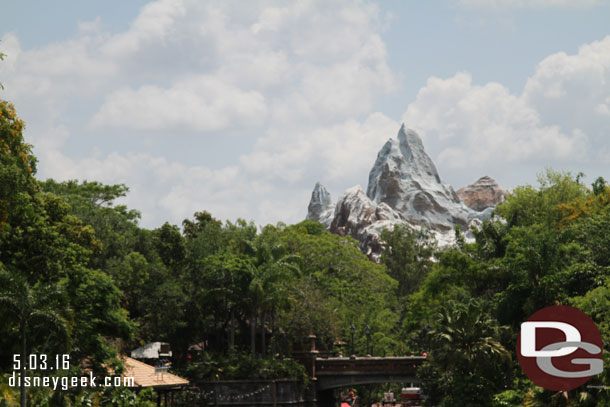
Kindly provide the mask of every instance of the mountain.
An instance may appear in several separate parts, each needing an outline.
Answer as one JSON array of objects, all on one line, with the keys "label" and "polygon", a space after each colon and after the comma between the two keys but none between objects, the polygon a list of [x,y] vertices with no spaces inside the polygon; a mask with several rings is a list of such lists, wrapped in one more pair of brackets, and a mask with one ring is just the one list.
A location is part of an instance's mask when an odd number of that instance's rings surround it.
[{"label": "mountain", "polygon": [[488,176],[484,176],[472,184],[465,187],[460,188],[457,192],[458,197],[470,208],[480,212],[494,207],[500,202],[505,199],[507,193],[499,186],[495,180]]},{"label": "mountain", "polygon": [[361,250],[375,260],[381,251],[380,232],[385,228],[390,228],[397,224],[407,224],[417,228],[424,227],[435,233],[440,245],[449,244],[453,239],[453,228],[458,225],[469,235],[469,226],[489,217],[495,204],[503,199],[506,194],[491,177],[484,177],[467,187],[460,189],[462,197],[448,184],[443,183],[433,162],[425,151],[421,138],[415,131],[406,128],[403,123],[395,139],[389,139],[380,150],[369,175],[369,179],[366,194],[360,186],[353,187],[344,192],[335,205],[332,202],[330,194],[319,182],[315,185],[308,208],[307,218],[321,222],[332,232],[343,236],[350,235],[359,241]]},{"label": "mountain", "polygon": [[406,223],[404,219],[400,214],[384,203],[377,204],[369,199],[360,186],[356,186],[345,191],[335,206],[333,217],[331,223],[327,226],[330,231],[342,236],[349,235],[353,237],[360,242],[360,249],[370,257],[381,252],[381,246],[378,236],[384,228],[390,228],[399,223]]},{"label": "mountain", "polygon": [[308,213],[307,218],[324,224],[328,227],[333,218],[335,205],[332,203],[330,194],[324,186],[317,182],[312,193],[309,205],[308,206]]},{"label": "mountain", "polygon": [[463,203],[451,186],[442,182],[434,164],[425,151],[421,140],[415,131],[405,128],[404,123],[398,133],[397,139],[389,139],[378,154],[376,161],[370,172],[367,196],[376,203],[385,203],[398,212],[409,222],[436,230],[443,231],[452,230],[454,226],[458,225],[465,229],[473,217],[472,210]]}]

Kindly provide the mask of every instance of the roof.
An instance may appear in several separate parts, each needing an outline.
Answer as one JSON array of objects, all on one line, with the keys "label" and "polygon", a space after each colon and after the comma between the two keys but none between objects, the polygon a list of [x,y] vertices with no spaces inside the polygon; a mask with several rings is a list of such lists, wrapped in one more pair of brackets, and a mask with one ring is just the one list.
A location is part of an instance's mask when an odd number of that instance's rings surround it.
[{"label": "roof", "polygon": [[155,388],[166,387],[175,387],[188,385],[189,381],[176,375],[170,373],[166,371],[155,373],[155,367],[139,361],[127,356],[123,358],[125,368],[124,377],[134,377],[135,387],[151,387]]}]

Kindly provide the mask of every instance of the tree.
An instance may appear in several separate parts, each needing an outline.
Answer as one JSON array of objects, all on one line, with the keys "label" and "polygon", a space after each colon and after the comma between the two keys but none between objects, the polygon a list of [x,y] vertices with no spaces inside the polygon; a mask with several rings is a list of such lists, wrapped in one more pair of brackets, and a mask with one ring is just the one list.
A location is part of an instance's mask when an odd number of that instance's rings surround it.
[{"label": "tree", "polygon": [[[334,336],[328,337],[324,328],[318,332],[312,324],[309,332],[319,336],[316,344],[320,350],[332,350],[335,340],[345,340],[350,337],[350,327],[353,323],[361,331],[366,325],[384,328],[383,336],[396,337],[395,326],[390,326],[384,323],[377,323],[376,319],[384,316],[384,310],[395,312],[398,302],[395,294],[398,283],[386,273],[385,266],[371,262],[358,248],[358,242],[350,237],[341,237],[324,230],[319,223],[307,220],[284,228],[280,234],[280,240],[288,252],[301,256],[301,279],[307,280],[324,299],[323,309],[332,309],[334,314],[333,319],[340,322],[332,327]],[[365,342],[364,335],[357,335],[355,344],[356,352],[365,351]],[[314,293],[302,293],[303,301]],[[282,329],[287,332],[295,330],[288,327]],[[303,338],[291,338],[296,342]],[[300,324],[300,329],[306,328]],[[310,320],[315,323],[315,319]]]},{"label": "tree", "polygon": [[14,255],[23,250],[24,246],[31,249],[31,239],[25,240],[21,238],[25,230],[34,231],[43,239],[41,231],[43,225],[38,214],[42,211],[42,201],[36,196],[38,189],[33,174],[36,170],[36,160],[31,151],[31,146],[24,141],[22,134],[25,124],[17,116],[13,105],[0,100],[0,249],[0,263],[9,264],[11,263],[22,266],[36,259],[36,251],[32,249],[27,257]]},{"label": "tree", "polygon": [[161,227],[153,231],[153,240],[156,250],[165,266],[169,268],[178,268],[185,259],[186,251],[185,242],[183,236],[181,235],[178,227],[165,222]]},{"label": "tree", "polygon": [[503,367],[509,359],[509,353],[500,342],[503,328],[484,310],[484,303],[472,299],[465,303],[450,302],[441,307],[428,335],[430,343],[428,364],[422,371],[424,387],[432,397],[432,402],[442,406],[457,406],[490,405],[492,396],[506,379]]},{"label": "tree", "polygon": [[407,225],[396,225],[392,230],[387,229],[382,232],[380,237],[384,244],[385,248],[382,253],[381,260],[386,266],[388,274],[398,281],[398,296],[402,297],[414,292],[423,281],[425,277],[431,270],[435,248],[433,237],[426,230],[416,230]]},{"label": "tree", "polygon": [[128,189],[124,184],[107,185],[94,181],[93,182],[72,180],[63,182],[57,182],[51,179],[39,183],[41,190],[59,197],[69,205],[69,214],[81,220],[84,225],[90,225],[94,231],[97,241],[89,260],[88,267],[106,270],[108,263],[111,259],[120,259],[135,250],[138,234],[137,222],[140,216],[139,212],[129,209],[123,205],[116,205],[114,201],[127,195]]},{"label": "tree", "polygon": [[[229,327],[228,349],[231,353],[234,349],[234,342],[236,319],[244,320],[249,312],[249,305],[248,289],[253,271],[253,265],[249,258],[245,255],[226,252],[209,256],[197,262],[197,268],[192,270],[191,279],[194,283],[189,293],[189,319],[188,328],[197,330],[190,335],[193,339],[200,339],[208,330],[212,331],[220,342],[224,341],[226,328]],[[207,322],[208,327],[201,325]],[[218,350],[223,346],[217,346]]]},{"label": "tree", "polygon": [[197,237],[197,235],[206,230],[206,228],[210,226],[214,226],[218,228],[218,229],[222,227],[222,222],[221,222],[211,216],[210,212],[204,211],[202,212],[195,212],[194,216],[195,220],[193,221],[186,219],[183,222],[183,232],[187,239],[193,239]]},{"label": "tree", "polygon": [[593,182],[592,187],[592,191],[594,195],[600,195],[604,193],[607,193],[608,184],[606,180],[602,177],[600,176]]},{"label": "tree", "polygon": [[117,339],[130,340],[135,329],[134,323],[129,320],[127,311],[121,306],[121,293],[110,276],[98,270],[90,270],[82,268],[73,270],[67,278],[66,287],[66,292],[70,300],[71,306],[74,311],[74,325],[72,333],[73,341],[72,352],[76,360],[87,360],[91,368],[96,372],[106,373],[105,365],[116,356],[117,349],[114,345]]},{"label": "tree", "polygon": [[13,319],[17,326],[20,345],[19,349],[21,378],[20,391],[21,407],[26,407],[27,403],[25,382],[23,379],[26,374],[26,364],[28,360],[30,345],[28,339],[35,332],[47,332],[56,334],[67,343],[69,336],[69,327],[65,316],[60,311],[67,314],[66,302],[63,297],[63,293],[59,285],[44,285],[39,283],[32,287],[23,276],[3,270],[0,274],[0,286],[2,290],[0,294],[0,307],[3,311],[3,320]]},{"label": "tree", "polygon": [[291,295],[288,289],[292,280],[300,276],[300,264],[301,258],[297,255],[287,253],[287,249],[279,240],[278,230],[271,226],[266,226],[252,245],[254,261],[254,266],[251,280],[248,289],[252,308],[251,327],[252,331],[251,346],[251,353],[255,354],[255,339],[256,321],[260,317],[261,327],[261,352],[264,357],[266,350],[266,336],[265,319],[270,315],[273,326],[277,312],[287,308],[290,304]]},{"label": "tree", "polygon": [[545,173],[538,176],[539,188],[537,189],[530,185],[517,187],[507,196],[506,200],[499,204],[496,209],[497,213],[506,220],[509,226],[527,226],[536,223],[545,223],[549,225],[555,225],[562,217],[558,205],[573,201],[584,197],[586,193],[585,187],[575,180],[570,173],[562,173],[547,169]]},{"label": "tree", "polygon": [[328,348],[337,338],[337,328],[344,322],[339,319],[334,302],[330,300],[327,294],[317,287],[311,276],[303,276],[294,281],[286,289],[290,292],[291,306],[279,313],[275,321],[275,335],[270,339],[274,353],[290,356],[293,350],[293,345],[313,332],[317,337],[318,348]]},{"label": "tree", "polygon": [[[36,162],[31,146],[23,140],[24,123],[18,118],[12,105],[0,100],[0,265],[16,282],[21,281],[22,285],[14,283],[11,290],[15,297],[25,299],[29,289],[33,299],[42,287],[61,287],[66,296],[66,307],[72,310],[72,321],[69,338],[64,344],[73,343],[74,363],[86,358],[96,366],[100,367],[116,353],[109,343],[118,337],[129,337],[133,327],[128,321],[126,311],[120,307],[120,293],[109,276],[89,268],[90,258],[99,245],[93,229],[71,213],[72,208],[65,200],[51,193],[42,192],[35,178]],[[21,329],[14,319],[10,324],[0,324],[0,336],[4,336],[13,329]],[[4,360],[10,347],[0,347],[0,360]],[[15,291],[20,286],[22,291]]]}]

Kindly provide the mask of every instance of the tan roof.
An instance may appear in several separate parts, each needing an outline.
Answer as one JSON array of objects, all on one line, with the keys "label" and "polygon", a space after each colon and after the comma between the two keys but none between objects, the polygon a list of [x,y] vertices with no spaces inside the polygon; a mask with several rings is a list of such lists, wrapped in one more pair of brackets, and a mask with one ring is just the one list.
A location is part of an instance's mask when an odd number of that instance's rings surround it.
[{"label": "tan roof", "polygon": [[172,387],[188,385],[189,381],[178,376],[165,371],[166,372],[155,373],[155,367],[139,361],[130,357],[124,356],[123,360],[125,367],[124,377],[134,377],[135,387]]}]

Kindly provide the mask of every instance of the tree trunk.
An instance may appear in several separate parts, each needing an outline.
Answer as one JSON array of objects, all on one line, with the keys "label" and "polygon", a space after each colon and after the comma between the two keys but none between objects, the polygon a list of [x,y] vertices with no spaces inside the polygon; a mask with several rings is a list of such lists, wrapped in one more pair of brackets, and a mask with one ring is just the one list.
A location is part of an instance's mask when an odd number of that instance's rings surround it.
[{"label": "tree trunk", "polygon": [[229,351],[230,355],[234,352],[235,334],[235,324],[234,311],[232,307],[231,310],[230,324]]},{"label": "tree trunk", "polygon": [[26,363],[28,359],[27,357],[26,334],[26,329],[25,324],[22,324],[21,329],[22,344],[21,345],[21,371],[20,394],[20,407],[27,407],[26,389],[25,385]]},{"label": "tree trunk", "polygon": [[251,331],[251,353],[253,357],[255,355],[256,339],[256,326],[257,320],[256,311],[254,311],[252,315],[250,323]]},{"label": "tree trunk", "polygon": [[277,352],[276,351],[276,344],[274,340],[275,328],[275,311],[276,310],[272,309],[271,318],[271,330],[270,337],[271,351],[271,355],[274,357]]},{"label": "tree trunk", "polygon": [[261,312],[261,343],[262,345],[261,354],[263,358],[265,357],[266,349],[266,345],[265,318],[265,314]]}]

